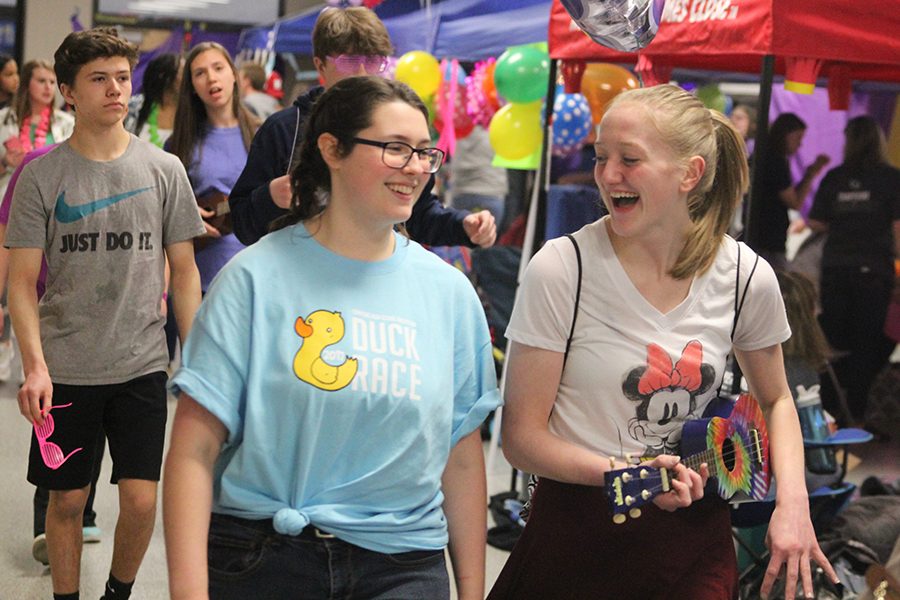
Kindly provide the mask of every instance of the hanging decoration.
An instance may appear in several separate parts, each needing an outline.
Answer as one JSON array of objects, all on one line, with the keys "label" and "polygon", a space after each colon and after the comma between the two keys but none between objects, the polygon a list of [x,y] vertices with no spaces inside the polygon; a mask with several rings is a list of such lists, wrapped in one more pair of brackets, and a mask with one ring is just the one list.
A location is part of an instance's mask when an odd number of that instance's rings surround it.
[{"label": "hanging decoration", "polygon": [[586,63],[582,60],[563,60],[561,66],[561,71],[563,76],[564,86],[564,92],[568,94],[577,93],[581,90],[582,80],[583,75],[586,68]]},{"label": "hanging decoration", "polygon": [[673,68],[669,65],[661,65],[646,55],[646,54],[640,53],[635,68],[635,72],[640,78],[643,87],[652,87],[658,85],[667,83],[671,80],[671,76]]},{"label": "hanging decoration", "polygon": [[491,99],[485,90],[485,81],[491,74],[489,68],[496,63],[496,59],[492,57],[484,61],[477,62],[467,80],[466,85],[466,111],[474,124],[487,128],[491,118],[499,107],[496,92]]},{"label": "hanging decoration", "polygon": [[457,139],[461,139],[470,134],[474,126],[465,109],[465,86],[459,83],[458,72],[460,67],[457,59],[448,60],[444,59],[440,65],[441,71],[449,75],[441,84],[437,96],[437,112],[434,119],[434,125],[440,134],[436,147],[444,151],[449,156],[453,156],[455,152]]},{"label": "hanging decoration", "polygon": [[818,59],[805,57],[785,57],[786,71],[784,85],[785,90],[805,95],[809,95],[813,93],[819,73],[824,63],[824,61]]},{"label": "hanging decoration", "polygon": [[572,18],[576,25],[594,41],[606,47],[623,52],[633,52],[645,47],[654,39],[661,21],[665,0],[561,0],[562,5]]},{"label": "hanging decoration", "polygon": [[852,83],[849,64],[833,64],[830,69],[828,83],[827,87],[829,99],[829,106],[830,110],[849,110],[852,90]]}]

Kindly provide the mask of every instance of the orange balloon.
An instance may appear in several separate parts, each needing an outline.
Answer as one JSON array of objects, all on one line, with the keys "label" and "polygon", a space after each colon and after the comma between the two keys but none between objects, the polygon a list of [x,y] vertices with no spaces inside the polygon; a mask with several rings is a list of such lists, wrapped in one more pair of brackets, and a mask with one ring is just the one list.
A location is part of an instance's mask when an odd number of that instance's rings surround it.
[{"label": "orange balloon", "polygon": [[495,62],[491,62],[485,70],[485,74],[482,83],[482,90],[490,107],[495,111],[499,109],[500,105],[494,80]]},{"label": "orange balloon", "polygon": [[639,87],[639,83],[633,74],[628,70],[613,64],[605,63],[592,63],[587,65],[582,78],[581,87],[581,92],[586,98],[591,108],[592,118],[594,125],[599,123],[605,111],[607,104],[620,92]]}]

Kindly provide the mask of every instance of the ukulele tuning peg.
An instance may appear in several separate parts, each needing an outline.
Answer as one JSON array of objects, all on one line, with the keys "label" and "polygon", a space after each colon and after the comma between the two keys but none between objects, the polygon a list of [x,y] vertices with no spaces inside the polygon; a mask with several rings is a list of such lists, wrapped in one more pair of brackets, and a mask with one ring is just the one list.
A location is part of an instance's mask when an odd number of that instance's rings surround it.
[{"label": "ukulele tuning peg", "polygon": [[641,491],[641,498],[646,501],[647,500],[651,497],[651,494],[649,490],[645,489]]},{"label": "ukulele tuning peg", "polygon": [[629,516],[634,519],[640,518],[641,514],[641,509],[639,508],[631,508],[629,512]]},{"label": "ukulele tuning peg", "polygon": [[645,469],[641,469],[639,472],[639,476],[642,480],[647,478],[649,476],[649,472]]},{"label": "ukulele tuning peg", "polygon": [[630,506],[635,503],[635,498],[629,495],[628,495],[624,497],[624,502],[626,506]]},{"label": "ukulele tuning peg", "polygon": [[625,453],[625,461],[629,464],[635,464],[634,456],[630,453]]},{"label": "ukulele tuning peg", "polygon": [[621,479],[624,484],[625,483],[629,483],[633,478],[631,474],[627,472],[623,473],[622,472]]},{"label": "ukulele tuning peg", "polygon": [[615,457],[610,456],[609,458],[610,470],[616,470]]},{"label": "ukulele tuning peg", "polygon": [[620,525],[624,523],[627,519],[625,515],[623,514],[617,514],[615,515],[614,515],[612,521],[613,519],[614,524]]}]

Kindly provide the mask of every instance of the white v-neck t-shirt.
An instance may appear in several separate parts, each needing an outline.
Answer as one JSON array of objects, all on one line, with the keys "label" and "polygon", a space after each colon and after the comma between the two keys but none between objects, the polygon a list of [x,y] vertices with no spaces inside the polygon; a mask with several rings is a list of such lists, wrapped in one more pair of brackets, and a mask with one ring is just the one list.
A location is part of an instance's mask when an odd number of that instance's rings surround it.
[{"label": "white v-neck t-shirt", "polygon": [[[614,253],[603,218],[573,234],[579,245],[583,266],[582,288],[575,331],[550,421],[550,430],[562,438],[605,456],[621,456],[627,453],[642,456],[676,452],[684,420],[699,418],[720,385],[727,356],[732,348],[731,333],[734,315],[738,243],[726,236],[711,268],[693,280],[687,298],[665,315],[650,304],[635,287]],[[564,353],[572,322],[578,275],[576,254],[572,242],[564,237],[549,241],[530,261],[505,336],[516,343]],[[784,342],[791,335],[774,270],[761,258],[751,279],[734,336],[734,347],[748,352]],[[740,244],[740,294],[744,293],[756,256],[746,245]]]}]

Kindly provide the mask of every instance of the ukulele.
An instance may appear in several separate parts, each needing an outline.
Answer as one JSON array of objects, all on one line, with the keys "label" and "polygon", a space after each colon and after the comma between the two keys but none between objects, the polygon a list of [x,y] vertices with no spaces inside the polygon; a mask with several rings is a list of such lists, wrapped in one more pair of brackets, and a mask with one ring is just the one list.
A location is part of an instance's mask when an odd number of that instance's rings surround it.
[{"label": "ukulele", "polygon": [[[731,408],[728,417],[716,416],[687,421],[683,426],[681,444],[682,464],[698,472],[702,463],[708,463],[711,478],[716,480],[715,491],[722,499],[729,500],[740,494],[754,500],[760,500],[766,497],[769,488],[770,476],[767,429],[762,412],[756,400],[748,394],[741,394],[735,404],[725,401],[725,408]],[[671,476],[667,469],[640,465],[635,467],[608,471],[605,475],[606,490],[614,522],[618,524],[625,522],[627,513],[634,518],[640,516],[640,507],[649,502],[656,496],[671,490]]]}]

